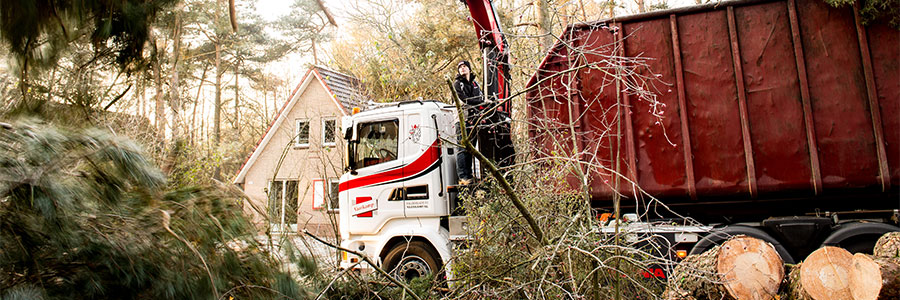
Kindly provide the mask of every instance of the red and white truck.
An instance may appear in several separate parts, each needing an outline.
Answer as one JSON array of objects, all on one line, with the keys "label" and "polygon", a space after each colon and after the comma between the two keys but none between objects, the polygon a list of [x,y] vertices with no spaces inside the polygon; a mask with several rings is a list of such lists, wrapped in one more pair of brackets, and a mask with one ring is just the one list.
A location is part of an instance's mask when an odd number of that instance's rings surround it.
[{"label": "red and white truck", "polygon": [[[526,96],[529,118],[574,122],[582,150],[601,161],[619,161],[621,178],[603,169],[590,170],[593,206],[599,210],[611,208],[613,197],[622,197],[623,218],[599,230],[608,233],[651,234],[665,239],[671,246],[662,255],[699,253],[735,234],[745,234],[771,242],[786,263],[797,262],[822,245],[839,246],[855,251],[871,251],[871,246],[882,233],[900,230],[900,65],[900,32],[879,20],[863,26],[858,7],[832,8],[820,0],[739,0],[649,13],[569,26],[538,68]],[[457,118],[455,106],[432,101],[409,101],[356,114],[343,121],[343,132],[348,140],[349,172],[341,176],[339,189],[341,246],[363,253],[399,277],[415,277],[438,270],[451,260],[454,239],[464,238],[461,217],[449,216],[455,198],[450,187],[456,183],[455,146],[441,140],[455,141]],[[573,68],[613,56],[649,57],[648,63],[660,80],[651,87],[670,113],[661,119],[626,90],[615,89],[608,73]],[[486,59],[488,93],[502,100],[508,95],[505,45],[489,0],[468,2]],[[356,266],[360,259],[345,254],[342,267]],[[622,135],[607,135],[608,124],[620,124]],[[538,150],[543,144],[537,128],[531,128]],[[618,157],[610,156],[612,146],[621,150]],[[666,276],[662,270],[654,270],[649,276]],[[678,216],[659,206],[665,202]]]},{"label": "red and white truck", "polygon": [[[448,190],[457,181],[455,151],[455,146],[442,140],[455,140],[457,120],[456,107],[434,101],[411,101],[359,113],[345,119],[343,131],[348,141],[348,172],[341,177],[339,185],[341,247],[361,252],[381,263],[386,270],[394,270],[398,277],[411,278],[438,271],[452,256],[451,240],[458,238],[451,235],[450,228],[451,218],[455,228],[464,217],[450,217],[451,205],[455,191]],[[359,258],[344,254],[341,266],[346,268],[359,262]],[[369,267],[363,264],[362,269]]]}]

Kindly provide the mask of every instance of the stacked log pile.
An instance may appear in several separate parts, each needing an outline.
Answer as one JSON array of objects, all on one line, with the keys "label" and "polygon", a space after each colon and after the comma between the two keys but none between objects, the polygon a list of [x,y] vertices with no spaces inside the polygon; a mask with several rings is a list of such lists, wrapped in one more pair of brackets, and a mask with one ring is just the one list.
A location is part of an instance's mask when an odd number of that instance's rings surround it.
[{"label": "stacked log pile", "polygon": [[791,298],[803,300],[810,299],[816,300],[825,299],[867,300],[886,299],[900,299],[900,231],[886,234],[879,239],[873,251],[874,255],[858,253],[852,254],[842,248],[832,247],[823,247],[810,254],[805,261],[793,267],[790,273],[790,285],[788,291]]},{"label": "stacked log pile", "polygon": [[699,255],[689,256],[676,267],[663,298],[696,300],[715,299],[783,299],[816,300],[832,299],[861,300],[900,299],[900,232],[892,232],[881,237],[873,250],[874,255],[858,253],[854,255],[842,248],[826,246],[813,252],[801,263],[790,267],[786,278],[782,261],[772,245],[762,240],[747,236],[737,236]]}]

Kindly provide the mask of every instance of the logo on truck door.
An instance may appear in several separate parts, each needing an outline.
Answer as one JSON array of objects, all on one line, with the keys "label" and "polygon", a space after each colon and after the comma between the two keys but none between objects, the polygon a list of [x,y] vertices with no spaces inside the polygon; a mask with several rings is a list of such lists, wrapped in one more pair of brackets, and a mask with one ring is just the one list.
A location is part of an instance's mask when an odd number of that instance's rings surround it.
[{"label": "logo on truck door", "polygon": [[421,128],[417,125],[419,124],[413,124],[409,132],[409,137],[414,143],[418,143],[420,141],[421,135]]},{"label": "logo on truck door", "polygon": [[353,216],[362,217],[372,217],[373,215],[372,211],[377,210],[377,201],[373,200],[372,197],[356,197],[356,204],[351,207],[351,211]]}]

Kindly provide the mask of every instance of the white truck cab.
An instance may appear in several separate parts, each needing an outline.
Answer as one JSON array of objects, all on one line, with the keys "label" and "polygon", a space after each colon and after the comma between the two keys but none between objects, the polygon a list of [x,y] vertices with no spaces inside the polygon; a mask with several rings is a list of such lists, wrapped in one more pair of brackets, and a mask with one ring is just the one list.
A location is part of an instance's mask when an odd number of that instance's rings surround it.
[{"label": "white truck cab", "polygon": [[[444,141],[456,141],[457,111],[454,106],[435,101],[408,101],[355,114],[342,120],[342,131],[348,142],[346,173],[341,176],[339,186],[339,221],[342,247],[361,252],[396,277],[412,278],[439,271],[451,258],[450,214],[452,197],[448,188],[457,182],[456,167],[456,145]],[[341,268],[357,268],[367,272],[371,268],[354,255],[343,253]]]}]

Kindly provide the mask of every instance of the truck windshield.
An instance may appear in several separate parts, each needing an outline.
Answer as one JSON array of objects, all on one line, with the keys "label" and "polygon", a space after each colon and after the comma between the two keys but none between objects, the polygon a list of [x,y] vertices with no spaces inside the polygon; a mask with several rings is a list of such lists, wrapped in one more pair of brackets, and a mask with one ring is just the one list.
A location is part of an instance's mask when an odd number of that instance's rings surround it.
[{"label": "truck windshield", "polygon": [[359,137],[354,146],[350,147],[349,156],[349,160],[352,168],[356,169],[395,160],[397,159],[398,144],[398,132],[399,122],[397,119],[365,123],[359,124],[357,130]]}]

